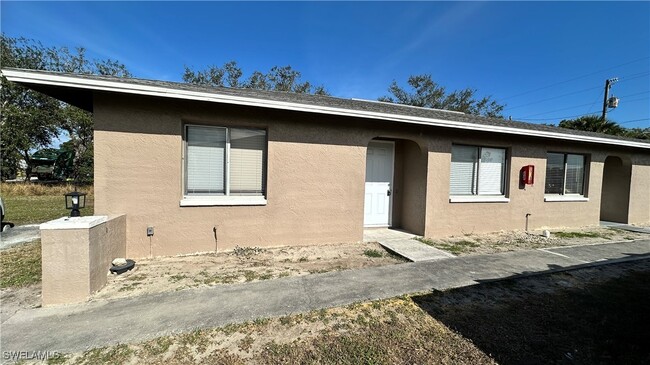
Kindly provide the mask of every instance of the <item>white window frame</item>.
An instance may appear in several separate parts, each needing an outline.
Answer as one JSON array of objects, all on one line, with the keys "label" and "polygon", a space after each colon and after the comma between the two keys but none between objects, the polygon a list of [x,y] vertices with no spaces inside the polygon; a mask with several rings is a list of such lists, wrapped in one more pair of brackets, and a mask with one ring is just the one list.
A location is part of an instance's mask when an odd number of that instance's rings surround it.
[{"label": "white window frame", "polygon": [[[587,192],[588,170],[588,156],[584,154],[552,151],[547,151],[547,166],[548,164],[548,154],[552,153],[555,154],[560,154],[564,156],[563,170],[562,193],[548,193],[544,192],[544,202],[588,202]],[[583,167],[582,188],[583,194],[570,193],[566,194],[566,176],[568,169],[567,163],[569,155],[582,156],[583,158]],[[546,180],[543,185],[546,191]],[[549,177],[545,176],[545,180]]]},{"label": "white window frame", "polygon": [[[508,149],[503,147],[483,146],[463,144],[454,144],[451,146],[463,146],[477,148],[478,150],[477,160],[475,161],[477,174],[474,188],[476,192],[475,194],[465,195],[449,195],[449,203],[507,203],[511,201],[507,196],[508,166],[508,157],[509,159]],[[501,189],[503,193],[499,194],[479,194],[480,167],[483,148],[500,149],[504,151],[504,161],[502,169]],[[451,169],[450,171],[450,182],[451,180]],[[453,152],[449,154],[451,158]]]},{"label": "white window frame", "polygon": [[[268,131],[261,128],[233,127],[193,124],[185,124],[183,127],[183,183],[182,190],[183,194],[180,203],[180,207],[197,206],[224,206],[247,205],[267,205],[266,179],[268,152]],[[226,141],[224,155],[225,162],[224,173],[225,177],[224,186],[224,194],[187,195],[187,183],[188,173],[187,169],[188,143],[187,136],[189,127],[203,127],[225,129],[226,133]],[[262,195],[231,195],[230,188],[230,154],[231,144],[230,137],[232,128],[239,129],[250,129],[264,131],[267,140],[265,142],[266,146],[263,158],[262,175]]]}]

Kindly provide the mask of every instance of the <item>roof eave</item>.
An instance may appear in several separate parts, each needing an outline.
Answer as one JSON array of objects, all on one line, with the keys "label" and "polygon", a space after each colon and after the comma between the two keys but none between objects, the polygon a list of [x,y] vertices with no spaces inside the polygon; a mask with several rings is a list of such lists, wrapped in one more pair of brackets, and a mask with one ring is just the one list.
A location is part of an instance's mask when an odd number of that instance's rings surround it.
[{"label": "roof eave", "polygon": [[478,124],[456,121],[350,109],[291,102],[221,94],[213,92],[205,92],[131,83],[120,81],[101,80],[71,76],[7,69],[2,71],[3,75],[10,81],[25,85],[31,88],[46,87],[52,90],[57,87],[69,90],[88,90],[92,98],[92,91],[102,91],[191,100],[296,111],[363,118],[449,128],[527,136],[582,142],[631,147],[650,150],[650,143],[612,139],[594,136],[565,134],[557,132],[522,129],[510,127]]}]

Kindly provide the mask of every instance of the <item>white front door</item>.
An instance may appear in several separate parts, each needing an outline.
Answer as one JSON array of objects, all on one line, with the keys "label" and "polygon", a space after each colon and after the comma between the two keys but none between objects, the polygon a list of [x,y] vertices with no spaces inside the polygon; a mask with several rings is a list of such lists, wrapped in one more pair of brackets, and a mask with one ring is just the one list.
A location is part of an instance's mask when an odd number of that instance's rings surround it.
[{"label": "white front door", "polygon": [[367,151],[365,190],[364,213],[364,226],[391,226],[392,191],[393,175],[394,153],[394,142],[388,141],[371,141],[368,146]]}]

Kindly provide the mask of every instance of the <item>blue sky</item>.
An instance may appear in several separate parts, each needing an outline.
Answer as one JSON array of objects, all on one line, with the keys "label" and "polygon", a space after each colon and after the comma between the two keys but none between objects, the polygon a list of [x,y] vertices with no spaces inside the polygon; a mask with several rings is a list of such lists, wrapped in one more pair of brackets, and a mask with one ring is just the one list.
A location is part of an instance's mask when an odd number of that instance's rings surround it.
[{"label": "blue sky", "polygon": [[1,2],[1,30],[8,36],[24,36],[52,46],[85,47],[91,57],[118,59],[137,77],[180,82],[184,65],[198,69],[236,60],[247,75],[256,69],[265,72],[275,65],[290,65],[301,72],[304,80],[323,85],[334,96],[373,99],[387,94],[387,88],[394,79],[404,85],[409,75],[428,73],[440,84],[450,89],[470,87],[507,105],[503,115],[530,122],[557,123],[561,118],[601,112],[604,83],[607,78],[617,77],[621,80],[612,87],[612,94],[621,98],[620,105],[608,115],[626,127],[650,127],[650,2],[425,2],[403,3],[371,2],[266,2],[260,3],[192,2]]}]

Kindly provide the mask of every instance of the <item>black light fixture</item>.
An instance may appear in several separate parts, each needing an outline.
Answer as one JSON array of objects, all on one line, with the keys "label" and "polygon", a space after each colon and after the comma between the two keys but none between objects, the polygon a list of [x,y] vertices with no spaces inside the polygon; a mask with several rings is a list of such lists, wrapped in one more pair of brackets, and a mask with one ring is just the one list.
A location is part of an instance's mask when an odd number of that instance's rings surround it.
[{"label": "black light fixture", "polygon": [[69,217],[81,217],[79,209],[84,208],[85,206],[85,201],[86,193],[79,192],[75,191],[65,194],[66,205],[66,209],[70,209],[71,211]]}]

